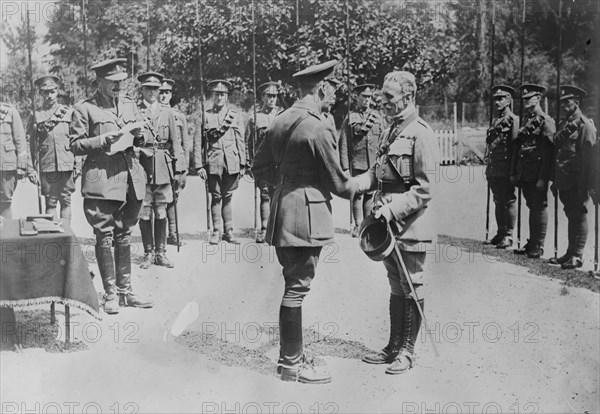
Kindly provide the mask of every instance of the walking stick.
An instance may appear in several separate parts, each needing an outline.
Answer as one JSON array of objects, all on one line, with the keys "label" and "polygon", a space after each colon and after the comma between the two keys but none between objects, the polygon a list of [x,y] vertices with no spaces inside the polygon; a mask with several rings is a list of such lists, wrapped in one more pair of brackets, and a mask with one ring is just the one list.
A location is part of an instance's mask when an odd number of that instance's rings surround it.
[{"label": "walking stick", "polygon": [[[558,126],[560,119],[560,84],[561,64],[562,42],[562,0],[559,0],[558,27],[558,41],[557,64],[556,100],[556,125]],[[557,189],[554,195],[554,258],[558,258],[558,208],[559,190]]]},{"label": "walking stick", "polygon": [[423,310],[417,294],[411,279],[411,276],[408,270],[395,239],[395,234],[390,223],[386,221],[388,228],[388,230],[392,235],[394,239],[392,242],[394,245],[394,250],[396,254],[397,259],[406,277],[409,286],[411,291],[411,296],[415,302],[422,319],[425,329],[427,334],[429,334],[433,350],[436,357],[439,357],[439,353],[435,344],[435,339],[432,334],[430,330]]},{"label": "walking stick", "polygon": [[[490,65],[491,69],[490,74],[490,92],[489,115],[489,127],[492,128],[493,118],[493,97],[492,90],[494,83],[494,54],[495,50],[494,46],[495,40],[495,5],[493,2],[492,15],[491,40],[491,52]],[[486,211],[485,238],[486,243],[489,238],[490,214],[490,196],[491,190],[490,185],[488,180],[487,183]]]},{"label": "walking stick", "polygon": [[[203,66],[202,62],[203,58],[202,47],[203,47],[199,12],[199,0],[196,0],[196,20],[198,23],[198,40],[199,62],[198,61],[199,69],[200,84],[201,104],[201,124],[202,156],[203,167],[207,165],[208,141],[205,136],[205,102],[204,89]],[[206,214],[206,225],[209,238],[212,232],[211,203],[211,199],[209,191],[208,178],[205,181]]]},{"label": "walking stick", "polygon": [[[594,263],[594,272],[598,272],[599,270],[599,205],[598,200],[595,204],[595,240]],[[599,145],[600,147],[600,144],[596,144]]]},{"label": "walking stick", "polygon": [[[256,69],[256,45],[255,34],[256,30],[255,19],[255,5],[254,0],[251,1],[252,24],[252,65],[253,87],[254,94],[253,97],[253,132],[251,141],[252,151],[254,155],[257,138],[257,112],[256,108],[257,102]],[[259,227],[260,220],[258,216],[260,215],[260,201],[258,184],[256,180],[254,180],[254,238],[256,240],[261,230]]]}]

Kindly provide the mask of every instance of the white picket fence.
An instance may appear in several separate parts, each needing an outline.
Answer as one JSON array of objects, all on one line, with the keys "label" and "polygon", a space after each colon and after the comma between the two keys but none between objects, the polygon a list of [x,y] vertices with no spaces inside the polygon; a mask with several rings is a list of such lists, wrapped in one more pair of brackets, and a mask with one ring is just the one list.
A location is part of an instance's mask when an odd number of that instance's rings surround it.
[{"label": "white picket fence", "polygon": [[435,131],[440,151],[441,159],[441,165],[451,165],[456,164],[457,160],[457,152],[458,144],[457,140],[456,131],[448,130]]}]

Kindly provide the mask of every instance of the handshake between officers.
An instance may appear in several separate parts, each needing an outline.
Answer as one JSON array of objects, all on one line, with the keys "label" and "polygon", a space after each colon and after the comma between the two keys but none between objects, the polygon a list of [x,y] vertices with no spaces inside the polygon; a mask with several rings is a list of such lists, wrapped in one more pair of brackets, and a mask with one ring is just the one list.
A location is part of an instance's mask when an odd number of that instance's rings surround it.
[{"label": "handshake between officers", "polygon": [[[334,230],[331,208],[331,193],[349,199],[356,193],[378,190],[375,196],[376,213],[363,222],[361,237],[374,229],[382,233],[372,235],[374,239],[389,238],[391,248],[376,257],[365,250],[371,258],[384,261],[391,287],[390,309],[392,320],[390,342],[380,353],[365,356],[364,362],[390,365],[386,372],[393,374],[406,372],[414,364],[414,346],[421,321],[422,305],[417,304],[415,288],[422,284],[425,249],[423,242],[430,242],[433,238],[425,208],[431,197],[430,188],[431,181],[425,172],[433,172],[439,156],[436,141],[430,127],[417,116],[414,102],[416,83],[413,75],[407,72],[392,72],[386,76],[383,91],[386,110],[394,115],[394,125],[384,132],[376,164],[361,176],[351,177],[340,165],[335,132],[332,126],[324,121],[321,115],[322,102],[327,98],[327,81],[337,62],[329,61],[303,70],[294,74],[301,91],[301,98],[290,108],[275,118],[257,152],[252,169],[255,178],[275,186],[265,241],[275,247],[278,259],[283,268],[285,287],[279,313],[280,351],[277,370],[282,380],[318,384],[331,382],[331,376],[314,365],[303,353],[302,304],[311,287],[322,247],[333,240]],[[398,240],[388,232],[387,222],[383,228],[371,225],[386,220],[398,229]],[[401,262],[407,264],[410,272],[404,271]]]}]

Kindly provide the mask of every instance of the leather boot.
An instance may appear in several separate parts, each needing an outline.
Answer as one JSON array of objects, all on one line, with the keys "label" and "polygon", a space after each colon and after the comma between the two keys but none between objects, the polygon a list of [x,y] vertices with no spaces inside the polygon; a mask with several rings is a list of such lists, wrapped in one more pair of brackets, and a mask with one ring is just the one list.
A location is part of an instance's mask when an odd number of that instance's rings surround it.
[{"label": "leather boot", "polygon": [[548,261],[550,264],[561,265],[566,262],[570,260],[571,256],[570,252],[568,250],[564,255],[556,258],[550,258]]},{"label": "leather boot", "polygon": [[502,235],[498,234],[496,234],[493,238],[488,241],[484,241],[484,245],[497,245],[502,239]]},{"label": "leather boot", "polygon": [[220,244],[221,240],[221,231],[219,230],[214,230],[210,236],[209,241],[210,244],[212,245],[216,245]]},{"label": "leather boot", "polygon": [[119,305],[117,295],[116,279],[115,266],[111,247],[107,246],[99,246],[98,243],[95,247],[95,254],[99,270],[107,297],[104,307],[106,314],[115,314],[119,313]]},{"label": "leather boot", "polygon": [[131,288],[131,251],[129,234],[123,233],[116,233],[114,238],[115,244],[114,256],[115,260],[116,280],[118,291],[129,291]]},{"label": "leather boot", "polygon": [[582,267],[583,263],[582,258],[575,256],[571,256],[568,260],[561,264],[561,268],[564,269],[574,269]]},{"label": "leather boot", "polygon": [[154,262],[154,239],[152,225],[152,221],[148,220],[139,220],[139,225],[141,233],[142,241],[144,249],[144,256],[142,261],[139,265],[141,269],[148,269]]},{"label": "leather boot", "polygon": [[405,300],[404,296],[390,295],[389,305],[390,321],[390,337],[387,346],[377,353],[369,354],[363,357],[362,361],[371,364],[383,364],[392,363],[398,355],[399,352],[403,343],[404,317],[405,311]]},{"label": "leather boot", "polygon": [[169,260],[166,256],[166,235],[168,222],[167,221],[167,217],[163,219],[155,219],[154,222],[155,254],[155,264],[159,266],[170,268],[174,268],[174,263]]},{"label": "leather boot", "polygon": [[513,251],[515,254],[524,255],[528,253],[528,252],[531,248],[532,243],[531,242],[529,238],[526,243],[521,248],[513,250]]},{"label": "leather boot", "polygon": [[233,228],[227,228],[225,234],[223,234],[223,240],[229,243],[234,244],[240,244],[240,242],[236,239],[235,238],[233,232]]},{"label": "leather boot", "polygon": [[152,308],[154,304],[153,301],[143,299],[131,292],[119,295],[119,302],[120,306],[126,307],[147,308]]},{"label": "leather boot", "polygon": [[266,229],[262,228],[258,233],[256,239],[256,243],[265,243],[266,235]]},{"label": "leather boot", "polygon": [[[405,306],[405,314],[403,336],[403,343],[400,352],[390,367],[387,368],[385,372],[388,374],[395,375],[404,373],[411,369],[414,365],[415,359],[414,347],[417,339],[421,324],[422,319],[419,311],[417,307],[417,303],[411,298],[407,298]],[[424,301],[422,298],[419,302],[424,312]]]},{"label": "leather boot", "polygon": [[539,258],[544,254],[544,250],[540,243],[536,243],[538,242],[532,244],[530,249],[526,253],[528,258]]},{"label": "leather boot", "polygon": [[506,236],[504,236],[499,242],[496,246],[497,249],[505,249],[511,247],[513,243],[513,241],[512,237]]},{"label": "leather boot", "polygon": [[280,340],[280,346],[281,380],[286,381],[295,381],[310,384],[323,384],[331,382],[331,376],[325,372],[315,367],[313,363],[304,356],[303,351],[302,326],[302,307],[293,308],[281,306],[279,318]]}]

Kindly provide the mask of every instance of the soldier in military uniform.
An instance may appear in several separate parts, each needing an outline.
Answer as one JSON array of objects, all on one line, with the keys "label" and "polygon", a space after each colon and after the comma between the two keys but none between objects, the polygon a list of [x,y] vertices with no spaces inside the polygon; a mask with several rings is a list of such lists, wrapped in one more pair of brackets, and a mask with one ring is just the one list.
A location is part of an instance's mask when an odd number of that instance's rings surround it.
[{"label": "soldier in military uniform", "polygon": [[[117,151],[119,145],[129,144],[130,135],[121,130],[129,124],[143,121],[135,101],[126,96],[120,98],[120,82],[127,78],[124,57],[100,62],[91,67],[96,73],[97,89],[92,96],[76,104],[73,111],[70,134],[70,149],[75,156],[86,156],[82,169],[82,192],[85,217],[93,229],[96,237],[95,254],[107,297],[104,307],[107,314],[119,313],[119,305],[145,308],[153,307],[152,303],[134,294],[131,285],[131,258],[130,241],[131,229],[136,224],[145,193],[146,175],[140,164],[132,146]],[[129,132],[133,137],[133,146],[143,145],[144,137],[141,127],[131,127]],[[114,238],[114,260],[112,249]],[[110,150],[117,144],[115,151]],[[126,143],[118,143],[123,139]]]},{"label": "soldier in military uniform", "polygon": [[520,87],[525,111],[524,124],[519,130],[513,153],[513,157],[511,169],[511,182],[520,187],[529,210],[529,240],[522,248],[513,251],[517,254],[525,254],[530,258],[538,258],[542,255],[548,222],[547,205],[548,182],[551,174],[553,145],[552,141],[555,131],[555,122],[550,116],[542,111],[540,104],[541,97],[546,91],[545,87],[533,84],[524,84]]},{"label": "soldier in military uniform", "polygon": [[583,263],[582,257],[588,234],[587,211],[586,205],[589,195],[589,190],[594,187],[594,158],[593,151],[596,140],[596,130],[591,120],[584,116],[579,107],[581,99],[586,95],[586,91],[574,86],[561,86],[560,106],[566,117],[559,125],[554,141],[555,145],[554,165],[551,190],[556,196],[557,190],[568,220],[568,248],[566,253],[561,257],[549,259],[551,264],[560,264],[563,269],[572,269],[581,267]]},{"label": "soldier in military uniform", "polygon": [[[278,115],[284,110],[276,104],[280,93],[279,84],[271,81],[260,85],[258,89],[261,93],[262,107],[256,112],[256,126],[255,128],[253,114],[251,114],[245,131],[246,153],[247,158],[246,165],[249,170],[252,166],[252,162],[258,148],[265,137],[266,131],[277,115]],[[267,183],[262,181],[257,183],[257,186],[260,191],[260,206],[261,228],[260,233],[256,235],[256,243],[265,243],[266,231],[270,209],[271,195],[275,188]]]},{"label": "soldier in military uniform", "polygon": [[[232,200],[233,192],[238,188],[240,175],[244,173],[246,158],[241,114],[228,106],[228,95],[232,85],[227,80],[213,80],[207,84],[212,92],[213,106],[205,112],[205,137],[201,137],[201,128],[197,127],[194,142],[195,165],[198,166],[198,173],[203,180],[208,179],[208,185],[211,196],[211,213],[213,224],[213,232],[209,240],[210,244],[219,244],[221,237],[224,241],[235,244],[240,244],[233,236],[233,223]],[[203,147],[203,139],[208,139],[208,151],[206,165],[202,161]]]},{"label": "soldier in military uniform", "polygon": [[[178,181],[172,182],[175,186],[174,201],[167,205],[168,230],[167,243],[168,244],[177,246],[177,235],[175,207],[175,201],[178,197],[181,190],[185,189],[190,156],[191,144],[187,128],[187,122],[185,114],[176,108],[172,108],[174,113],[178,131],[178,139],[183,151],[185,162],[186,172],[182,173]],[[165,78],[162,82],[159,92],[159,100],[161,104],[171,106],[172,92],[174,84],[174,80]],[[181,239],[178,246],[181,246],[185,244]]]},{"label": "soldier in military uniform", "polygon": [[34,81],[43,99],[42,108],[38,110],[31,116],[27,130],[34,164],[39,162],[41,189],[42,194],[45,198],[45,205],[46,213],[57,216],[57,207],[60,201],[60,218],[69,223],[71,219],[71,196],[75,189],[75,181],[81,174],[81,157],[74,157],[69,145],[69,133],[72,114],[72,108],[58,103],[58,94],[59,78],[55,76],[43,76]]},{"label": "soldier in military uniform", "polygon": [[513,245],[513,231],[516,219],[516,200],[515,187],[510,180],[510,171],[513,147],[519,130],[519,119],[511,110],[515,90],[509,86],[503,85],[492,86],[493,99],[496,111],[496,116],[487,132],[486,142],[487,146],[487,157],[486,175],[495,205],[495,215],[497,227],[497,234],[488,242],[500,249],[505,249]]},{"label": "soldier in military uniform", "polygon": [[[340,162],[344,171],[350,170],[352,176],[357,176],[363,174],[374,164],[380,135],[382,131],[382,121],[378,112],[372,108],[372,98],[375,88],[374,84],[362,84],[354,88],[353,93],[356,97],[356,110],[349,113],[350,122],[346,116],[342,125],[339,144]],[[352,201],[352,212],[354,225],[351,231],[352,237],[358,237],[358,229],[364,217],[369,214],[372,208],[372,193],[357,194]]]},{"label": "soldier in military uniform", "polygon": [[374,196],[374,212],[376,218],[383,217],[399,230],[399,236],[394,239],[410,274],[405,274],[395,251],[383,259],[391,291],[389,303],[390,321],[390,338],[387,346],[377,353],[366,355],[362,361],[372,364],[392,364],[384,371],[389,374],[401,374],[412,368],[415,362],[414,348],[422,320],[418,305],[423,310],[424,299],[422,294],[418,294],[420,305],[414,298],[409,283],[409,277],[416,292],[424,282],[424,268],[428,243],[434,242],[436,234],[428,206],[433,195],[432,186],[435,181],[435,173],[440,161],[438,145],[432,128],[418,116],[415,105],[416,83],[414,75],[404,71],[395,71],[385,75],[383,87],[383,108],[393,120],[392,125],[383,132],[375,163],[368,171],[358,177],[361,191],[377,190]]},{"label": "soldier in military uniform", "polygon": [[[144,256],[139,268],[146,269],[154,264],[171,268],[175,266],[167,257],[166,251],[167,237],[167,204],[173,202],[173,190],[171,186],[173,182],[178,182],[186,169],[185,157],[179,139],[179,133],[174,113],[170,106],[161,104],[158,100],[158,92],[163,78],[162,74],[155,72],[147,72],[137,76],[142,88],[142,100],[139,104],[140,111],[146,120],[145,143],[140,149],[140,161],[148,178],[146,185],[146,194],[140,215],[140,230],[144,247]],[[154,216],[154,228],[152,221]]]},{"label": "soldier in military uniform", "polygon": [[12,218],[11,206],[12,202],[12,197],[16,188],[18,181],[26,175],[32,184],[38,185],[37,176],[32,166],[31,159],[27,149],[27,142],[25,132],[21,118],[17,110],[13,106],[6,103],[0,102],[0,181],[0,216],[10,219]]},{"label": "soldier in military uniform", "polygon": [[357,188],[357,183],[341,170],[336,145],[335,130],[321,118],[322,103],[327,95],[327,86],[323,79],[333,71],[336,61],[330,61],[298,72],[293,76],[299,83],[302,98],[273,121],[254,159],[253,173],[256,178],[267,181],[275,187],[267,231],[267,242],[276,248],[277,257],[283,268],[285,287],[279,315],[280,343],[280,355],[277,368],[282,380],[306,383],[329,383],[332,377],[313,366],[304,356],[302,336],[302,305],[304,297],[308,294],[322,247],[333,240],[334,228],[331,210],[331,193],[348,199]]}]

